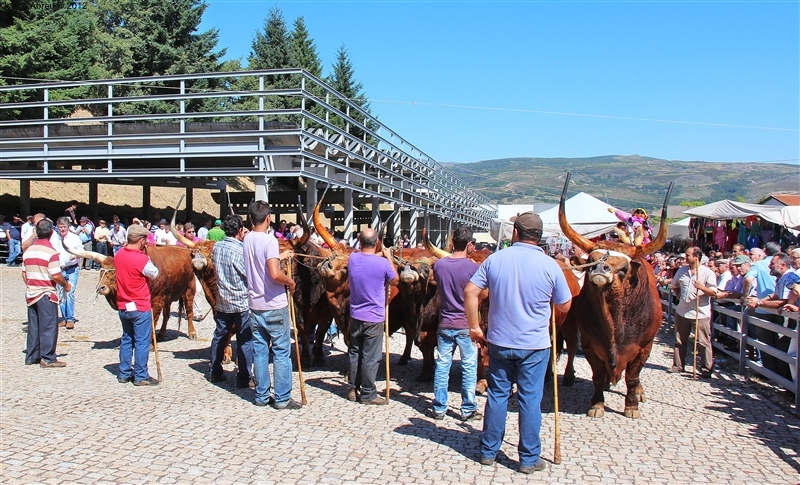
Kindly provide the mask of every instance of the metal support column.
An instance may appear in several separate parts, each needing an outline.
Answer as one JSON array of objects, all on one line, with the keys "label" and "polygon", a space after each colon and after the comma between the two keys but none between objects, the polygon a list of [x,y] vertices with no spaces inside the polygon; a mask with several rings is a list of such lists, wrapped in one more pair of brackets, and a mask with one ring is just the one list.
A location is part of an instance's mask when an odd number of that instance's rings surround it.
[{"label": "metal support column", "polygon": [[343,236],[345,241],[350,241],[353,235],[353,222],[354,218],[353,211],[353,193],[352,189],[344,189],[344,219]]},{"label": "metal support column", "polygon": [[306,220],[311,222],[312,218],[314,209],[318,202],[317,181],[314,179],[306,178],[307,189],[306,200]]},{"label": "metal support column", "polygon": [[145,219],[149,220],[151,216],[150,214],[151,206],[151,188],[149,184],[143,184],[142,189],[142,215]]},{"label": "metal support column", "polygon": [[398,202],[394,206],[394,210],[396,213],[392,219],[392,238],[394,244],[397,244],[402,236],[401,232],[402,230],[402,226],[401,222],[402,217],[401,206]]},{"label": "metal support column", "polygon": [[91,220],[96,223],[98,216],[98,186],[97,182],[90,182],[88,185],[88,203],[91,210]]},{"label": "metal support column", "polygon": [[437,215],[436,218],[436,238],[434,243],[437,247],[442,248],[442,219],[441,217]]},{"label": "metal support column", "polygon": [[268,194],[268,177],[264,176],[254,176],[253,179],[255,186],[255,200],[262,200],[269,203]]},{"label": "metal support column", "polygon": [[29,215],[33,215],[31,214],[30,191],[30,180],[26,179],[20,179],[20,196],[19,203],[20,217],[24,220]]},{"label": "metal support column", "polygon": [[419,215],[419,210],[414,209],[409,212],[409,233],[410,243],[412,247],[416,247],[418,239],[417,238],[417,231]]},{"label": "metal support column", "polygon": [[193,188],[190,186],[186,188],[186,206],[184,220],[187,221],[191,221],[193,214]]},{"label": "metal support column", "polygon": [[370,227],[378,229],[381,223],[380,206],[380,199],[376,197],[372,197],[371,201],[372,209],[372,221]]}]

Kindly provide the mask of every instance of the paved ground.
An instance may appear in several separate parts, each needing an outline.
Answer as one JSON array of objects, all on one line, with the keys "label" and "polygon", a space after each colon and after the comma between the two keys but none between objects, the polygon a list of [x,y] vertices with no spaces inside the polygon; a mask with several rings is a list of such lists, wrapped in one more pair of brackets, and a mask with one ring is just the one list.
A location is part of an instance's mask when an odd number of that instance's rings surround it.
[{"label": "paved ground", "polygon": [[[647,395],[640,421],[623,417],[622,383],[607,394],[607,413],[601,420],[585,417],[591,390],[589,365],[578,357],[578,381],[573,388],[560,388],[562,464],[531,478],[517,473],[516,403],[512,405],[505,441],[497,464],[485,468],[476,463],[480,424],[463,424],[455,418],[459,399],[457,373],[452,374],[451,413],[444,421],[433,421],[422,414],[432,401],[432,385],[414,382],[421,363],[418,351],[409,367],[392,366],[392,402],[385,408],[348,403],[340,371],[346,367],[341,340],[330,352],[325,369],[305,369],[309,405],[298,411],[277,411],[252,405],[252,391],[236,389],[232,371],[227,382],[217,386],[204,380],[213,325],[210,317],[197,327],[201,339],[190,341],[172,318],[167,341],[159,345],[164,381],[159,388],[141,388],[116,383],[120,323],[105,301],[92,296],[98,273],[83,272],[78,287],[78,324],[74,330],[60,331],[58,357],[69,365],[61,370],[23,365],[25,308],[19,269],[0,269],[0,479],[4,483],[393,483],[506,483],[524,481],[560,483],[800,483],[800,419],[728,373],[716,373],[710,382],[665,373],[671,354],[668,328],[663,330],[641,378]],[[550,462],[553,452],[552,388],[548,386],[543,402],[543,457]],[[392,339],[393,363],[397,360],[405,340],[399,334]],[[293,396],[300,397],[297,379]],[[151,374],[157,372],[151,357]]]}]

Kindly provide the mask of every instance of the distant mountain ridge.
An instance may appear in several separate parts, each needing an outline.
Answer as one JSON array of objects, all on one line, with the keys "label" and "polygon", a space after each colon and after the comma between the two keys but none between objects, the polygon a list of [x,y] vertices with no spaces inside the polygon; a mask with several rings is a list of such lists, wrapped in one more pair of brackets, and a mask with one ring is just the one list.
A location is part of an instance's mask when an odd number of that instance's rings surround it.
[{"label": "distant mountain ridge", "polygon": [[640,206],[651,209],[660,207],[670,181],[675,182],[670,205],[676,205],[681,201],[703,201],[708,203],[723,199],[738,200],[755,203],[774,192],[798,192],[800,188],[800,168],[796,165],[772,163],[728,163],[666,160],[636,155],[625,156],[609,155],[586,158],[554,158],[516,157],[465,163],[448,163],[444,165],[472,187],[498,204],[524,204],[534,202],[557,203],[563,186],[566,173],[572,172],[569,196],[583,191],[616,207],[629,208]]}]

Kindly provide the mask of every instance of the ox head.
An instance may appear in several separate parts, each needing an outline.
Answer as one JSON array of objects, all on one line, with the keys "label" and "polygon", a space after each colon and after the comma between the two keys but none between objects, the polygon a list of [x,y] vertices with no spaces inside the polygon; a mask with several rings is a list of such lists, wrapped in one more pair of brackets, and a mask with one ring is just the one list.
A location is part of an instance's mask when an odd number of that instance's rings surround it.
[{"label": "ox head", "polygon": [[313,223],[317,232],[330,249],[330,253],[326,259],[318,265],[318,269],[327,286],[331,289],[333,285],[339,285],[344,283],[347,279],[347,272],[348,268],[349,254],[344,245],[336,241],[323,225],[319,217],[319,211],[324,198],[324,194],[315,207],[313,213]]},{"label": "ox head", "polygon": [[191,250],[192,254],[192,266],[197,271],[202,271],[212,264],[212,254],[214,241],[202,241],[194,242],[178,232],[176,228],[176,216],[180,206],[184,198],[182,194],[180,199],[176,205],[171,221],[170,228],[173,235],[177,240]]},{"label": "ox head", "polygon": [[[117,288],[116,283],[114,257],[103,255],[97,252],[80,250],[75,252],[64,244],[64,249],[72,255],[83,258],[91,259],[97,262],[101,265],[101,272],[96,289],[96,293],[115,300]],[[116,309],[115,303],[111,306]]]},{"label": "ox head", "polygon": [[662,208],[661,223],[657,236],[650,242],[642,245],[640,239],[636,239],[639,244],[635,245],[604,240],[595,243],[580,234],[572,228],[567,220],[565,209],[565,200],[571,176],[568,172],[560,200],[558,217],[561,230],[566,237],[577,247],[589,254],[589,261],[595,263],[588,274],[590,282],[601,287],[607,287],[617,281],[622,281],[631,269],[631,261],[640,259],[661,249],[667,239],[667,226],[666,222],[668,204],[674,183],[669,185]]}]

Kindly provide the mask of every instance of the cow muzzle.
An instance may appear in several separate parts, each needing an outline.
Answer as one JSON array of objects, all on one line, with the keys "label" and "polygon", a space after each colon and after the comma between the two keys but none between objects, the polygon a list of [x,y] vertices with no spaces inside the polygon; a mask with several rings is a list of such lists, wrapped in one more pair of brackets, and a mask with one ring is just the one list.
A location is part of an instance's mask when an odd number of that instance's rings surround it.
[{"label": "cow muzzle", "polygon": [[412,284],[419,280],[420,276],[418,272],[413,269],[410,264],[405,264],[404,268],[400,271],[400,280],[404,283],[408,284]]},{"label": "cow muzzle", "polygon": [[192,265],[195,270],[200,271],[204,270],[208,266],[208,262],[205,256],[197,250],[192,250]]},{"label": "cow muzzle", "polygon": [[589,278],[592,283],[601,286],[605,286],[611,284],[613,280],[613,274],[609,265],[604,262],[598,262],[598,265],[594,267],[590,274]]}]

